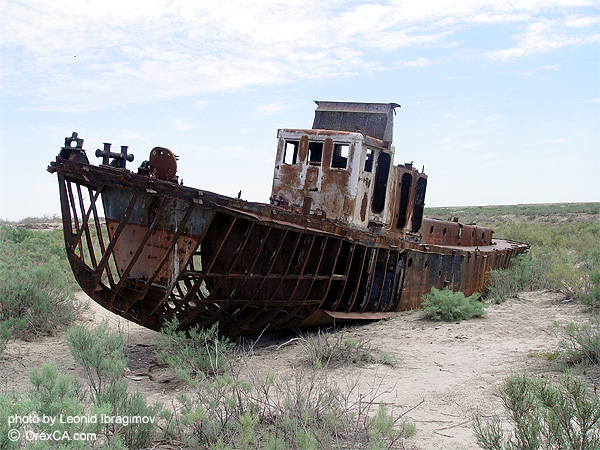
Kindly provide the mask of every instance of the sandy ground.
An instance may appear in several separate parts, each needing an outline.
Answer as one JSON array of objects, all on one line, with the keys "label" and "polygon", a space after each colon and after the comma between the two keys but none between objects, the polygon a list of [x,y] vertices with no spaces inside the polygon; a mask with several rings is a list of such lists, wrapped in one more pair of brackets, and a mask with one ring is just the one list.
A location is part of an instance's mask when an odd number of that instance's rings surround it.
[{"label": "sandy ground", "polygon": [[[390,354],[394,366],[380,364],[348,365],[328,370],[328,376],[342,387],[354,380],[358,380],[360,391],[368,394],[375,385],[380,397],[396,415],[403,414],[417,426],[417,434],[405,443],[407,448],[425,450],[460,449],[477,450],[471,427],[471,418],[474,412],[481,411],[488,416],[502,411],[499,399],[493,395],[503,379],[512,372],[527,372],[551,378],[559,374],[558,363],[542,358],[539,353],[556,351],[558,339],[548,326],[553,322],[583,321],[589,316],[586,310],[575,302],[562,302],[563,296],[548,292],[530,292],[499,305],[490,305],[486,317],[457,323],[439,323],[422,319],[418,311],[403,313],[393,319],[351,326],[343,331],[346,337],[367,342],[373,351]],[[160,401],[167,405],[187,387],[175,378],[168,369],[154,366],[151,346],[155,333],[128,322],[104,310],[80,293],[81,298],[91,304],[85,321],[92,325],[106,318],[126,335],[130,386],[141,390],[150,401]],[[30,387],[28,377],[29,370],[51,360],[55,361],[59,369],[73,373],[84,382],[84,373],[71,357],[62,335],[31,342],[18,341],[9,343],[6,357],[0,360],[0,381],[2,388],[23,391]],[[259,368],[288,372],[306,356],[294,332],[265,335],[258,341],[253,363]]]}]

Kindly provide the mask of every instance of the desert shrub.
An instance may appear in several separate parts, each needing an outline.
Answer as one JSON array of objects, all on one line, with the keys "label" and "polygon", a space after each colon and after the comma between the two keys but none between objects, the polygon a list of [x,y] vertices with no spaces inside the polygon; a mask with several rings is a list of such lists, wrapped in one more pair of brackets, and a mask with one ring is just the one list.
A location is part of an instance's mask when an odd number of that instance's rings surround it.
[{"label": "desert shrub", "polygon": [[[88,377],[89,393],[72,375],[59,373],[54,362],[45,363],[40,369],[33,369],[30,373],[30,381],[33,387],[26,395],[12,395],[0,392],[0,448],[21,448],[22,443],[28,447],[42,450],[69,449],[88,449],[101,448],[116,450],[147,448],[157,435],[156,420],[165,419],[161,405],[149,405],[139,392],[130,393],[123,372],[126,362],[123,352],[123,339],[122,334],[108,330],[108,326],[105,322],[95,329],[87,329],[80,326],[68,329],[66,338],[74,359],[83,366]],[[72,438],[58,441],[41,439],[32,444],[22,437],[27,430],[54,436],[55,431],[60,437],[66,432]],[[10,415],[55,418],[55,423],[39,421],[31,423],[8,426],[8,419]],[[112,423],[103,423],[103,416],[126,418],[145,417],[154,418],[154,423],[126,423],[116,420]],[[5,439],[10,428],[19,430],[22,439],[15,442]],[[87,433],[90,437],[85,440],[72,439],[75,433]],[[79,419],[69,421],[69,417]]]},{"label": "desert shrub", "polygon": [[581,296],[580,301],[584,304],[596,308],[600,308],[600,268],[594,268],[590,273],[588,281],[589,283],[587,287],[586,292]]},{"label": "desert shrub", "polygon": [[531,248],[527,254],[515,258],[510,268],[504,271],[492,271],[489,295],[499,303],[508,297],[516,296],[518,291],[544,289],[560,292],[567,298],[579,298],[591,305],[598,302],[600,277],[600,225],[590,222],[561,224],[552,226],[548,224],[511,223],[502,225],[497,231],[496,235],[530,244]]},{"label": "desert shrub", "polygon": [[218,324],[214,324],[211,328],[205,330],[196,325],[187,331],[177,331],[179,324],[176,318],[163,325],[161,332],[155,342],[157,349],[156,356],[158,363],[169,365],[178,377],[194,387],[207,376],[214,376],[225,373],[229,370],[229,360],[234,343],[228,339],[219,337],[218,332]]},{"label": "desert shrub", "polygon": [[27,339],[42,335],[47,335],[70,325],[81,309],[73,294],[74,281],[67,262],[61,232],[34,232],[30,230],[0,226],[0,335],[18,337]]},{"label": "desert shrub", "polygon": [[345,337],[344,332],[333,333],[329,333],[318,330],[318,333],[306,333],[300,338],[300,342],[304,350],[308,364],[317,369],[323,368],[334,367],[346,364],[354,364],[362,362],[376,362],[376,358],[373,350],[370,346],[368,342]]},{"label": "desert shrub", "polygon": [[[59,373],[54,362],[45,363],[40,369],[33,369],[30,374],[30,381],[33,387],[28,396],[30,411],[40,417],[49,417],[58,419],[53,423],[40,423],[32,425],[34,431],[51,434],[55,432],[61,434],[67,431],[71,437],[75,433],[94,433],[98,431],[98,425],[91,423],[70,423],[60,422],[60,417],[65,418],[84,415],[86,411],[86,399],[85,390],[72,375]],[[90,449],[94,442],[86,441],[74,441],[63,443],[62,447],[72,449]],[[53,448],[54,444],[50,443],[47,448]]]},{"label": "desert shrub", "polygon": [[73,357],[83,367],[87,377],[91,395],[95,403],[101,403],[106,400],[110,403],[116,403],[116,399],[110,397],[115,394],[115,390],[122,392],[114,386],[124,381],[122,376],[127,364],[123,351],[125,340],[123,334],[109,330],[109,323],[105,320],[95,329],[91,330],[83,326],[76,326],[67,330],[66,341]]},{"label": "desert shrub", "polygon": [[6,348],[6,345],[12,336],[13,332],[12,325],[12,320],[8,320],[0,322],[0,356],[1,358],[3,353]]},{"label": "desert shrub", "polygon": [[[97,416],[106,415],[116,417],[137,416],[158,419],[162,412],[162,408],[159,404],[149,405],[139,392],[129,393],[127,380],[122,376],[127,364],[127,360],[123,353],[124,345],[124,338],[122,333],[109,330],[107,320],[94,329],[89,329],[82,326],[76,326],[69,329],[66,336],[67,343],[74,359],[83,366],[88,380],[92,402],[92,410]],[[155,437],[157,430],[156,424],[148,422],[134,425],[128,425],[121,423],[112,423],[102,424],[102,432],[108,444],[114,447],[124,446],[129,449],[136,449],[143,448],[149,445]]]},{"label": "desert shrub", "polygon": [[529,254],[514,261],[513,267],[507,271],[494,271],[491,275],[491,288],[489,294],[499,303],[523,290],[547,289],[562,293],[566,298],[579,298],[593,306],[599,304],[600,290],[594,276],[596,270],[600,271],[600,224],[595,216],[600,207],[598,203],[583,204],[530,205],[522,206],[473,207],[465,208],[427,208],[426,213],[430,216],[447,217],[460,216],[464,223],[474,222],[494,228],[496,237],[527,243],[531,246]]},{"label": "desert shrub", "polygon": [[479,294],[474,294],[466,298],[462,292],[453,292],[447,288],[440,290],[433,288],[430,292],[423,296],[423,310],[424,316],[432,320],[440,320],[449,321],[466,320],[475,317],[482,317],[485,313],[485,305],[479,301]]},{"label": "desert shrub", "polygon": [[333,368],[348,364],[371,363],[378,363],[386,365],[393,366],[394,362],[391,356],[385,352],[378,352],[371,347],[370,343],[362,339],[355,339],[351,337],[347,337],[343,331],[332,333],[319,330],[315,333],[306,333],[299,337],[299,341],[304,350],[307,363],[316,369]]},{"label": "desert shrub", "polygon": [[505,270],[494,270],[490,272],[490,286],[486,295],[491,298],[495,299],[496,303],[500,303],[510,297],[516,297],[520,291],[539,289],[544,286],[545,273],[546,271],[540,261],[534,259],[531,253],[517,256],[512,262],[511,266]]},{"label": "desert shrub", "polygon": [[401,420],[399,428],[402,430],[400,434],[397,429],[398,427],[398,421],[391,416],[386,405],[381,402],[378,406],[377,416],[371,420],[370,443],[369,449],[375,450],[379,448],[390,448],[382,444],[386,442],[396,443],[394,442],[398,440],[398,437],[410,437],[416,435],[416,427],[413,423],[406,420]]},{"label": "desert shrub", "polygon": [[12,429],[18,429],[19,427],[9,422],[9,417],[16,415],[22,417],[27,416],[31,410],[21,396],[15,393],[4,392],[0,391],[0,449],[12,450],[20,448],[20,442],[16,440],[12,440],[9,436],[9,431]]},{"label": "desert shrub", "polygon": [[[352,395],[352,389],[342,390],[328,378],[327,373],[312,366],[301,366],[300,370],[289,376],[281,376],[271,372],[263,375],[252,366],[252,351],[243,351],[226,339],[219,338],[216,327],[206,330],[198,328],[185,337],[179,332],[174,332],[177,324],[169,324],[164,331],[167,337],[158,340],[168,347],[160,350],[161,360],[172,368],[177,376],[194,388],[193,395],[181,397],[181,427],[177,432],[190,446],[216,450],[244,448],[271,448],[300,449],[323,448],[332,449],[393,448],[398,440],[414,433],[414,427],[399,418],[395,418],[384,409],[378,412],[371,410],[377,407],[374,396],[370,399],[360,395]],[[190,349],[206,349],[204,356],[192,363],[185,362],[190,356]],[[356,347],[356,343],[347,340],[345,346]]]},{"label": "desert shrub", "polygon": [[480,415],[475,416],[473,426],[478,447],[488,450],[589,450],[600,449],[600,399],[597,394],[588,392],[587,385],[582,378],[569,374],[561,376],[557,385],[553,385],[546,380],[524,374],[520,375],[514,374],[505,379],[498,394],[504,406],[510,427],[506,428],[499,417],[485,422]]},{"label": "desert shrub", "polygon": [[191,433],[190,445],[213,450],[220,449],[254,448],[309,449],[347,449],[392,449],[400,439],[412,436],[415,431],[414,425],[391,414],[385,406],[380,406],[373,398],[357,395],[358,400],[352,401],[354,386],[348,390],[342,390],[326,376],[326,372],[310,368],[303,369],[289,377],[269,373],[264,377],[254,376],[245,381],[239,373],[232,375],[219,375],[199,382],[195,398],[182,398],[183,408],[182,422]]},{"label": "desert shrub", "polygon": [[577,324],[571,322],[561,326],[556,323],[553,325],[558,331],[561,338],[559,344],[566,362],[570,364],[582,365],[587,366],[600,364],[600,320],[592,317],[587,323]]},{"label": "desert shrub", "polygon": [[66,374],[59,374],[55,362],[49,362],[44,364],[41,368],[35,368],[30,373],[30,381],[33,386],[33,390],[30,395],[32,402],[32,407],[38,414],[52,417],[56,417],[62,414],[66,416],[71,416],[83,414],[84,408],[83,403],[86,398],[85,392],[80,384],[73,376]]},{"label": "desert shrub", "polygon": [[[85,421],[68,423],[67,417],[80,417],[87,414],[87,398],[84,390],[72,375],[59,373],[54,362],[49,362],[31,371],[29,378],[33,388],[21,395],[13,393],[0,393],[0,448],[4,449],[21,448],[33,448],[41,450],[72,449],[92,449],[97,442],[93,435],[98,429],[98,425]],[[43,433],[47,435],[60,438],[66,433],[72,438],[75,433],[92,433],[89,440],[66,439],[62,440],[40,439],[32,442],[25,438],[25,432]],[[20,433],[20,439],[14,440],[14,434],[8,434],[9,430],[13,433]],[[22,418],[37,418],[37,421],[26,420],[27,424],[22,422]],[[42,420],[44,418],[54,419],[54,422]],[[10,423],[10,418],[16,422]]]}]

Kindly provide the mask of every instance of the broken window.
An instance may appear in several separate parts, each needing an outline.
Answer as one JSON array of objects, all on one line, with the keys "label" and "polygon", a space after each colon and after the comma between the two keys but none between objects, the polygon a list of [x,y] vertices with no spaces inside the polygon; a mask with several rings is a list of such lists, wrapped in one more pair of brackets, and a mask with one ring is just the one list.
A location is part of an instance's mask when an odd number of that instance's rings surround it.
[{"label": "broken window", "polygon": [[309,142],[308,149],[308,163],[312,165],[320,165],[322,160],[323,146],[323,142]]},{"label": "broken window", "polygon": [[[425,193],[426,189],[427,179],[422,177],[417,180],[414,209],[412,220],[412,232],[418,232],[421,227],[424,210],[425,198]],[[446,234],[446,229],[444,229],[444,234]]]},{"label": "broken window", "polygon": [[340,168],[344,169],[347,168],[349,152],[349,145],[347,144],[335,143],[334,147],[331,165],[332,168]]},{"label": "broken window", "polygon": [[299,141],[285,141],[284,156],[284,164],[296,164],[298,155]]},{"label": "broken window", "polygon": [[406,172],[401,176],[400,191],[400,200],[399,213],[397,227],[401,229],[405,227],[406,223],[407,215],[407,211],[409,200],[410,190],[412,183],[412,175]]},{"label": "broken window", "polygon": [[373,149],[367,149],[366,157],[365,161],[364,170],[366,172],[372,172],[373,163],[374,157],[374,153]]},{"label": "broken window", "polygon": [[388,153],[380,152],[377,161],[377,166],[373,193],[372,208],[373,212],[379,214],[384,210],[387,190],[387,184],[391,159],[391,157]]}]

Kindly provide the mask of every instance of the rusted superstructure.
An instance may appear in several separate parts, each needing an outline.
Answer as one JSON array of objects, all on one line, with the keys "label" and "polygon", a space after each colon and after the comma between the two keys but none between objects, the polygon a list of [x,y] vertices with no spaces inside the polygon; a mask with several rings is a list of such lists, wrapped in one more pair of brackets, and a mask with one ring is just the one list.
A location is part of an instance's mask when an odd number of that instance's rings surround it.
[{"label": "rusted superstructure", "polygon": [[356,319],[375,319],[420,306],[422,296],[433,287],[446,287],[469,294],[485,289],[489,270],[508,267],[512,257],[528,248],[525,244],[492,239],[492,229],[423,217],[427,176],[410,163],[394,166],[393,117],[397,104],[318,102],[312,129],[280,129],[270,204],[254,203],[180,185],[176,177],[177,158],[166,148],[156,147],[135,174],[124,167],[133,158],[123,146],[120,152],[112,152],[109,143],[95,153],[104,160],[100,166],[90,165],[81,139],[74,132],[48,169],[58,175],[66,248],[73,271],[83,290],[103,307],[149,328],[159,329],[164,322],[176,317],[182,329],[196,324],[207,327],[218,321],[222,333],[232,335]]}]

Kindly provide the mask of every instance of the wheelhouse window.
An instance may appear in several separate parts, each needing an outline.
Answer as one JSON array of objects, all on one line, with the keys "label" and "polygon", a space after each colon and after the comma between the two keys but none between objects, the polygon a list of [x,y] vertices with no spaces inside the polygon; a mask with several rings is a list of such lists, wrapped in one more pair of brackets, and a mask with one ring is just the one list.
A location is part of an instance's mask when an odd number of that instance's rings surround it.
[{"label": "wheelhouse window", "polygon": [[[425,201],[425,194],[427,181],[426,178],[419,178],[417,181],[414,209],[412,221],[412,232],[418,232],[421,227],[423,217]],[[446,231],[444,228],[444,235]]]},{"label": "wheelhouse window", "polygon": [[365,160],[364,171],[367,172],[372,172],[374,157],[374,153],[373,149],[367,149],[366,157]]},{"label": "wheelhouse window", "polygon": [[334,146],[332,159],[331,166],[333,168],[339,168],[346,169],[348,164],[349,148],[349,144],[335,143]]},{"label": "wheelhouse window", "polygon": [[387,191],[387,185],[391,160],[391,155],[380,151],[377,161],[377,165],[373,192],[372,209],[374,213],[379,214],[384,210]]},{"label": "wheelhouse window", "polygon": [[397,225],[397,228],[404,228],[406,224],[407,220],[407,210],[409,202],[410,190],[412,183],[412,174],[404,172],[401,178],[400,189],[400,198],[399,213]]},{"label": "wheelhouse window", "polygon": [[285,141],[284,156],[284,164],[296,164],[298,161],[298,155],[299,141]]},{"label": "wheelhouse window", "polygon": [[309,142],[308,147],[308,163],[311,165],[320,165],[322,161],[323,147],[323,142]]}]

